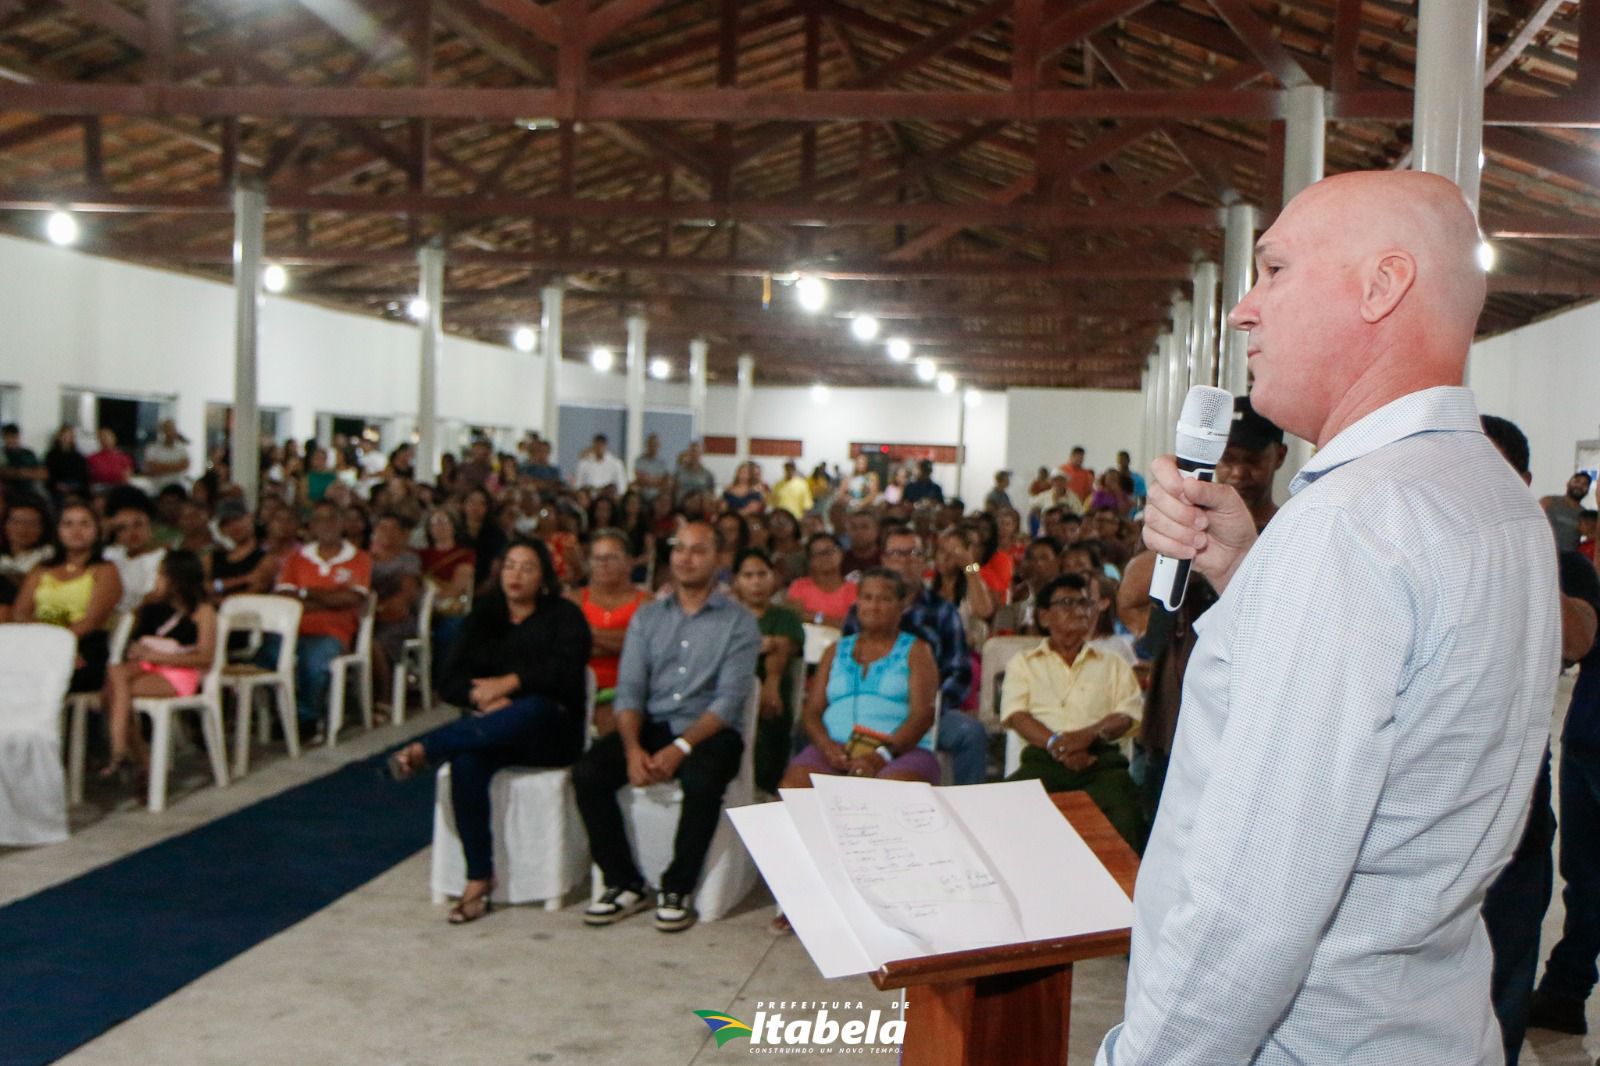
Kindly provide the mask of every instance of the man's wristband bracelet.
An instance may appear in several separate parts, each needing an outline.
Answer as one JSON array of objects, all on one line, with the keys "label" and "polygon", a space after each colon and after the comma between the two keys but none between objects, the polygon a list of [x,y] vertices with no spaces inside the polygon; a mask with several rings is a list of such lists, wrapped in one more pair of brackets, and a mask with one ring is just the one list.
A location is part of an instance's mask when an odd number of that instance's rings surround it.
[{"label": "man's wristband bracelet", "polygon": [[682,737],[680,736],[673,739],[673,744],[686,756],[692,753],[693,745]]},{"label": "man's wristband bracelet", "polygon": [[895,757],[893,751],[886,745],[881,745],[876,748],[876,753],[883,761],[886,766],[893,761]]}]

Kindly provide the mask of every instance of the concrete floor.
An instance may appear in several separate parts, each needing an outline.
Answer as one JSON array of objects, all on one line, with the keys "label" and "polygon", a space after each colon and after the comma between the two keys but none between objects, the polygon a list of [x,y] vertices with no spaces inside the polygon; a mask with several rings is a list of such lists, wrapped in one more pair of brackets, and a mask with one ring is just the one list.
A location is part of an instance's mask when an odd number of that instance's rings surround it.
[{"label": "concrete floor", "polygon": [[[583,927],[575,905],[554,914],[532,906],[505,909],[467,927],[450,927],[428,897],[428,855],[424,850],[310,918],[233,960],[61,1060],[77,1065],[160,1061],[170,1066],[224,1063],[563,1064],[707,1064],[732,1061],[747,1054],[743,1041],[718,1049],[692,1010],[713,1008],[751,1022],[759,1001],[846,1001],[890,1013],[897,995],[877,991],[866,978],[823,981],[795,938],[770,934],[771,898],[760,888],[735,915],[672,937],[655,932],[646,914],[607,930]],[[249,776],[224,791],[208,787],[198,753],[180,759],[175,803],[157,816],[97,785],[74,815],[74,838],[52,848],[0,851],[0,904],[7,903],[322,774],[444,720],[439,713],[295,759],[261,758]],[[1126,967],[1118,958],[1082,964],[1074,977],[1072,1065],[1090,1064],[1101,1035],[1120,1018]],[[1589,1066],[1600,1051],[1600,1036],[1579,1038],[1534,1031],[1521,1061],[1535,1066]],[[1560,933],[1559,888],[1546,922],[1546,949]],[[1600,998],[1590,1005],[1590,1028],[1600,1035]],[[810,1061],[823,1055],[784,1055],[784,1061]]]}]

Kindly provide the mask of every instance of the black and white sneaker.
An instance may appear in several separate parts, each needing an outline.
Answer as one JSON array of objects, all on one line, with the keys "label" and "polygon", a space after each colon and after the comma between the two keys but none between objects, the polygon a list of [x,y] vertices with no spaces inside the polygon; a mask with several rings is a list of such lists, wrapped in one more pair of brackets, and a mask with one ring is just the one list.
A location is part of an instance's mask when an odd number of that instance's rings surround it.
[{"label": "black and white sneaker", "polygon": [[594,926],[605,926],[621,921],[647,908],[650,902],[650,892],[647,886],[642,884],[626,888],[608,887],[603,894],[586,908],[583,915],[584,924]]},{"label": "black and white sneaker", "polygon": [[656,929],[665,932],[676,932],[686,930],[697,921],[698,915],[692,904],[692,894],[663,891],[657,894],[654,924]]}]

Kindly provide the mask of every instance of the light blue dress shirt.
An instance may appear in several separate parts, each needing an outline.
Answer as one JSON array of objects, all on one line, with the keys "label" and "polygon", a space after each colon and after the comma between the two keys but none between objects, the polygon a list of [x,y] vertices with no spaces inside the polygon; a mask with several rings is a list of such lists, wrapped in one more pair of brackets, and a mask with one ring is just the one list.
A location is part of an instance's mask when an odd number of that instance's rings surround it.
[{"label": "light blue dress shirt", "polygon": [[675,595],[645,604],[634,614],[625,636],[614,700],[616,710],[642,710],[647,718],[665,721],[675,736],[683,733],[709,709],[731,728],[743,733],[745,708],[754,687],[761,637],[754,615],[724,594],[714,591],[695,615],[686,615]]},{"label": "light blue dress shirt", "polygon": [[1478,910],[1488,885],[1507,860],[1521,829],[1546,739],[1559,663],[1558,589],[1552,537],[1530,493],[1483,434],[1470,390],[1441,386],[1399,398],[1336,435],[1293,480],[1291,500],[1274,518],[1198,627],[1169,774],[1138,883],[1125,1021],[1107,1036],[1097,1061],[1110,1066],[1288,1066],[1488,1066],[1502,1062],[1501,1040],[1489,999],[1490,949]]}]

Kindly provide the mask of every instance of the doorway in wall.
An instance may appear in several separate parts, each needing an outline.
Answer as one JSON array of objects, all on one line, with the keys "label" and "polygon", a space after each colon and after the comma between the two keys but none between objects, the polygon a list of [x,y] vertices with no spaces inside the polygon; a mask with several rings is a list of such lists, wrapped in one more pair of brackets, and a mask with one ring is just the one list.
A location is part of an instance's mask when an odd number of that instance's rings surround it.
[{"label": "doorway in wall", "polygon": [[94,438],[100,428],[110,428],[116,433],[118,445],[138,460],[145,445],[154,440],[161,421],[176,417],[176,395],[112,392],[68,387],[61,390],[60,423],[77,427],[80,449],[90,453],[98,448]]},{"label": "doorway in wall", "polygon": [[[205,444],[208,455],[228,447],[232,424],[232,405],[223,403],[207,403],[205,413]],[[284,442],[289,436],[289,412],[287,408],[263,408],[258,408],[259,432],[262,437],[278,443]]]}]

